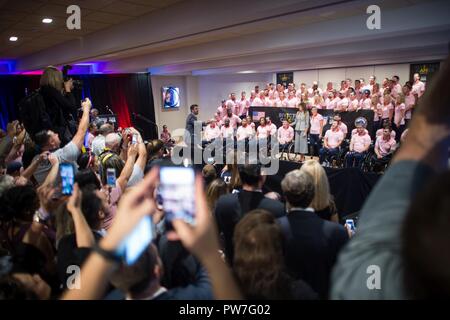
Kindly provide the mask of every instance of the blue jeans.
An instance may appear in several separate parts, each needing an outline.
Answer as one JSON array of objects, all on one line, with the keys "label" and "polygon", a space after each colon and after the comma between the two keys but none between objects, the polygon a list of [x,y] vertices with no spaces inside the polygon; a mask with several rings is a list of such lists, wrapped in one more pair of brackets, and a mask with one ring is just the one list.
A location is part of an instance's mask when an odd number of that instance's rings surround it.
[{"label": "blue jeans", "polygon": [[319,162],[321,163],[325,160],[329,161],[329,158],[333,156],[336,156],[339,152],[339,148],[326,148],[324,147],[320,149],[319,156]]},{"label": "blue jeans", "polygon": [[319,134],[310,134],[310,143],[312,150],[311,154],[312,156],[316,156],[318,154],[319,148],[321,144],[319,137]]},{"label": "blue jeans", "polygon": [[346,159],[346,167],[356,167],[360,168],[362,160],[365,158],[366,153],[364,152],[361,153],[353,151],[349,151],[347,154]]}]

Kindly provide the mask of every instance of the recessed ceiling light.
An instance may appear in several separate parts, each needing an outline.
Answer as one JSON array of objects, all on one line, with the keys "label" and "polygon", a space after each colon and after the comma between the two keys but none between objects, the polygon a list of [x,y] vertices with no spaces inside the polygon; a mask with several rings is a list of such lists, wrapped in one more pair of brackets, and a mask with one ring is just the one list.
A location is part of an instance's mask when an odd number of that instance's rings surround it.
[{"label": "recessed ceiling light", "polygon": [[14,36],[11,36],[9,39],[9,40],[14,42],[18,40],[18,37]]},{"label": "recessed ceiling light", "polygon": [[239,71],[238,73],[243,74],[247,74],[256,73],[256,71],[252,70],[247,70],[243,71]]},{"label": "recessed ceiling light", "polygon": [[42,22],[47,24],[52,23],[53,19],[49,18],[44,18],[42,21]]}]

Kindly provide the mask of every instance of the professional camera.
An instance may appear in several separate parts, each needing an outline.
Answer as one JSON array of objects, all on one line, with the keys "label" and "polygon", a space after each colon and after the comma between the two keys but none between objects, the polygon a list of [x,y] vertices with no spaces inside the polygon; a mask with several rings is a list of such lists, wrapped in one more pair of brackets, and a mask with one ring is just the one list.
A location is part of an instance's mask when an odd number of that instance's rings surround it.
[{"label": "professional camera", "polygon": [[[73,77],[70,77],[67,72],[73,68],[71,65],[64,65],[62,69],[62,71],[64,82],[68,81]],[[73,83],[74,89],[81,90],[83,86],[83,82],[80,80],[74,80],[73,78]]]}]

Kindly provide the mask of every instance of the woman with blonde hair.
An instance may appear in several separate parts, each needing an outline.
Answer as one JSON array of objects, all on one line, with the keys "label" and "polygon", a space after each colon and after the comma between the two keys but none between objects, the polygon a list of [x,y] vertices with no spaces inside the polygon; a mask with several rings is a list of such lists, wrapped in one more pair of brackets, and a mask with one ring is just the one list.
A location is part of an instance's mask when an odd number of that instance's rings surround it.
[{"label": "woman with blonde hair", "polygon": [[339,219],[336,207],[334,202],[333,197],[330,193],[330,189],[328,179],[324,168],[320,165],[318,161],[314,160],[306,160],[300,169],[301,171],[305,171],[312,175],[314,179],[315,191],[315,195],[310,206],[312,207],[319,216],[325,220],[327,220],[338,223]]},{"label": "woman with blonde hair", "polygon": [[305,160],[305,156],[308,152],[308,147],[307,136],[309,128],[310,122],[310,117],[306,107],[305,103],[300,103],[298,106],[298,112],[297,110],[295,121],[290,125],[294,128],[295,134],[295,142],[294,149],[296,154],[299,153],[301,162]]},{"label": "woman with blonde hair", "polygon": [[208,207],[210,211],[210,212],[214,212],[216,203],[220,196],[224,195],[229,193],[228,186],[222,179],[218,178],[212,181],[207,187],[206,194],[206,199]]}]

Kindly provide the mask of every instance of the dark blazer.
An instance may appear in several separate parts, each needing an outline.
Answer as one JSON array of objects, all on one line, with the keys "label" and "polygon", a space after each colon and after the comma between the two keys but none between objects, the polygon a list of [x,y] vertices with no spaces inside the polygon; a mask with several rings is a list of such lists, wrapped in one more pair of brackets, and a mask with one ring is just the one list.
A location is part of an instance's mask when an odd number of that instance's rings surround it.
[{"label": "dark blazer", "polygon": [[285,215],[285,210],[284,206],[281,202],[267,198],[266,198],[262,192],[253,192],[242,190],[238,193],[225,195],[220,197],[217,202],[215,212],[215,216],[218,226],[219,231],[223,237],[225,249],[225,253],[229,263],[232,264],[233,258],[233,245],[232,241],[235,227],[238,222],[245,214],[254,209],[264,209],[272,213],[277,218]]},{"label": "dark blazer", "polygon": [[[290,231],[290,236],[285,237],[285,256],[287,269],[295,279],[301,279],[308,283],[314,291],[318,293],[321,298],[325,299],[328,295],[329,285],[331,272],[336,260],[338,253],[349,239],[346,231],[344,227],[336,223],[324,220],[312,211],[290,211],[287,215]],[[283,232],[286,235],[285,229]]]}]

